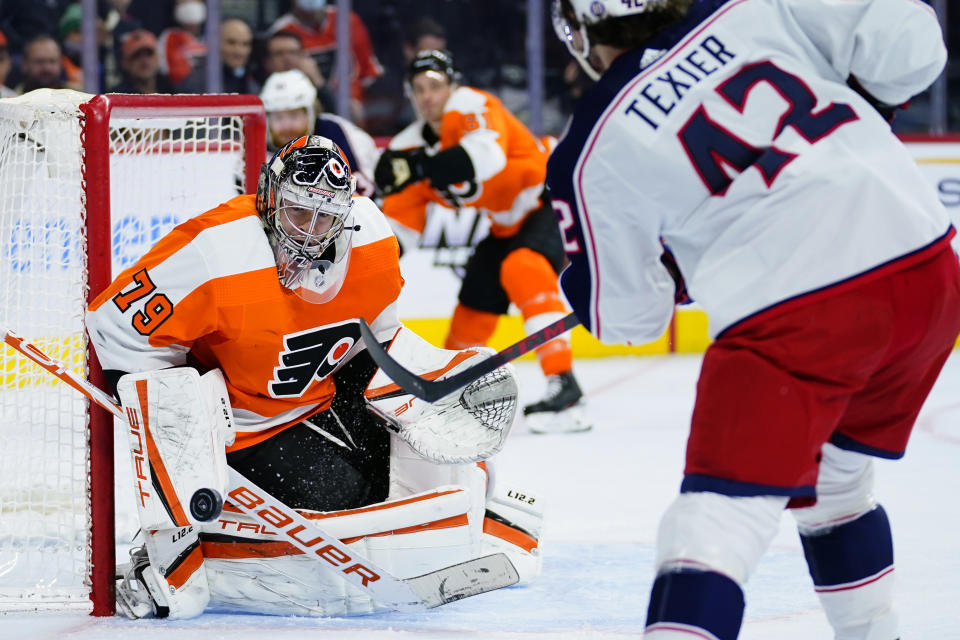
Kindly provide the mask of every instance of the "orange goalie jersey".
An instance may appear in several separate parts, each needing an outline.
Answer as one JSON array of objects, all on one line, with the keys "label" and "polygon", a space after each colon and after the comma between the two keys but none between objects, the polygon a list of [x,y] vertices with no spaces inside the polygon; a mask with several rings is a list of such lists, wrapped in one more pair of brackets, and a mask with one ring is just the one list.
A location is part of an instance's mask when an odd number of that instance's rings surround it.
[{"label": "orange goalie jersey", "polygon": [[339,294],[326,304],[310,304],[280,285],[274,255],[257,213],[253,194],[233,199],[174,228],[136,264],[122,273],[91,305],[88,314],[89,332],[104,370],[129,372],[188,365],[203,371],[218,367],[223,371],[235,415],[237,437],[229,452],[256,444],[304,418],[329,407],[336,388],[331,374],[361,350],[358,318],[365,318],[378,336],[400,327],[395,304],[403,283],[399,269],[398,245],[385,218],[368,198],[354,197],[353,214],[359,229],[354,232],[349,267]]},{"label": "orange goalie jersey", "polygon": [[549,150],[492,94],[462,85],[453,91],[445,106],[439,140],[431,143],[423,133],[428,126],[422,119],[412,123],[391,140],[389,148],[398,150],[424,146],[432,154],[460,144],[470,158],[475,174],[474,180],[451,185],[445,193],[433,188],[428,180],[420,181],[384,198],[383,209],[386,214],[404,226],[420,233],[425,225],[427,204],[432,201],[448,206],[472,206],[488,215],[491,220],[491,235],[505,237],[515,234],[528,214],[540,206]]}]

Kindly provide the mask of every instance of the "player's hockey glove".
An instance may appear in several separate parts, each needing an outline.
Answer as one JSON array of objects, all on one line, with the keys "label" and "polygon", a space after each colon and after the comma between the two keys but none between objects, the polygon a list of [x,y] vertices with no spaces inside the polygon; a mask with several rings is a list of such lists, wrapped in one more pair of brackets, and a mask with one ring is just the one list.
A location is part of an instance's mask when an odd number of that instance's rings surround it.
[{"label": "player's hockey glove", "polygon": [[690,297],[687,291],[685,281],[677,263],[671,251],[664,245],[664,252],[660,257],[661,262],[667,270],[674,281],[675,285],[675,304],[680,305],[688,304],[693,301]]},{"label": "player's hockey glove", "polygon": [[374,177],[377,186],[385,196],[401,191],[409,185],[426,178],[426,167],[427,155],[423,146],[410,149],[398,150],[387,149],[383,152],[375,168]]},{"label": "player's hockey glove", "polygon": [[888,123],[892,124],[898,111],[905,109],[909,106],[909,101],[901,104],[894,105],[882,102],[868,92],[852,74],[848,79],[847,84],[870,104]]}]

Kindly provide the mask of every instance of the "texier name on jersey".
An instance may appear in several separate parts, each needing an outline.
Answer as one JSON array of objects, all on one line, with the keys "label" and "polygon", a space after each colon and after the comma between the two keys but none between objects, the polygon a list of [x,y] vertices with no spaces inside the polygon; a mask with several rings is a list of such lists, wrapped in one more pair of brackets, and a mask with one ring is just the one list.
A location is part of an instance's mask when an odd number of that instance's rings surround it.
[{"label": "texier name on jersey", "polygon": [[734,59],[736,55],[729,47],[714,34],[702,39],[694,49],[655,76],[632,91],[635,96],[626,106],[624,113],[641,119],[643,123],[655,130],[659,127],[659,120],[669,115],[690,89]]}]

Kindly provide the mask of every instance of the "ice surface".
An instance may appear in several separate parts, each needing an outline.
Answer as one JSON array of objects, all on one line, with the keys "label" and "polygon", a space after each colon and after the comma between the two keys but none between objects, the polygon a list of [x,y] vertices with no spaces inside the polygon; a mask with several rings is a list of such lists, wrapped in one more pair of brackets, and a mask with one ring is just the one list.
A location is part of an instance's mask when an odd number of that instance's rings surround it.
[{"label": "ice surface", "polygon": [[[659,517],[679,489],[686,433],[700,359],[694,355],[577,361],[576,372],[588,396],[595,429],[583,434],[531,436],[519,421],[496,465],[499,477],[525,489],[536,490],[547,503],[547,523],[543,538],[544,572],[531,586],[504,590],[453,603],[426,613],[325,620],[211,613],[189,621],[95,619],[79,614],[10,614],[0,617],[0,639],[128,640],[135,632],[137,640],[303,639],[382,640],[475,638],[502,640],[541,638],[606,640],[640,636],[653,572],[654,541]],[[877,493],[893,522],[897,564],[897,602],[904,639],[960,639],[960,550],[957,543],[960,535],[960,472],[960,351],[951,358],[919,420],[904,461],[878,463]],[[833,637],[812,590],[791,518],[785,515],[780,532],[748,586],[743,640],[813,640]],[[521,363],[522,402],[535,400],[544,389],[536,364]],[[120,519],[131,520],[131,508]]]}]

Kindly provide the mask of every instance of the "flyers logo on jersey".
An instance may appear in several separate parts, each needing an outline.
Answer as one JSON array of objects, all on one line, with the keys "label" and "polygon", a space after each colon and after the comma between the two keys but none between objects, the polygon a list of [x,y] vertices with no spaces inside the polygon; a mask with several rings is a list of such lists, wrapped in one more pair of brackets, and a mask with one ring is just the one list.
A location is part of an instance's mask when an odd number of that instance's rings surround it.
[{"label": "flyers logo on jersey", "polygon": [[446,199],[452,203],[456,209],[462,204],[471,202],[479,198],[482,193],[482,183],[471,180],[449,185],[445,194]]},{"label": "flyers logo on jersey", "polygon": [[313,381],[319,381],[327,377],[350,351],[360,337],[359,325],[354,319],[343,322],[286,335],[283,338],[285,350],[278,357],[279,366],[274,368],[274,378],[268,385],[270,395],[275,398],[290,397],[299,397],[304,393]]}]

